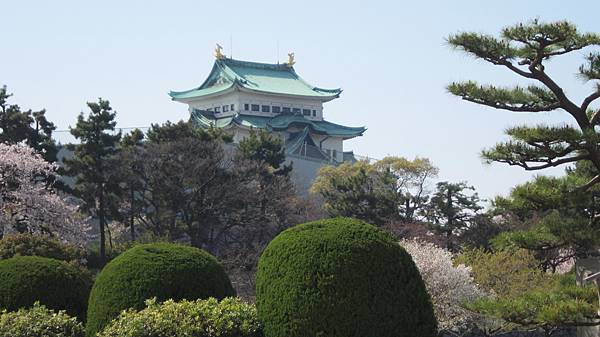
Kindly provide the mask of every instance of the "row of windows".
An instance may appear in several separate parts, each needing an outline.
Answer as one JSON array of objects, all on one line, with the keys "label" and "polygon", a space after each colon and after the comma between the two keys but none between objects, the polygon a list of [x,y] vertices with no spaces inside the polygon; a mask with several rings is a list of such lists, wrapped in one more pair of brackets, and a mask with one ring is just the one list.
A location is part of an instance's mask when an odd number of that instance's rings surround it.
[{"label": "row of windows", "polygon": [[[276,106],[253,104],[244,104],[244,111],[260,112],[269,113],[271,112],[276,114],[283,113],[303,114],[305,116],[311,116],[316,117],[317,113],[316,110],[295,108]],[[231,104],[205,109],[208,111],[213,111],[217,113],[224,112],[235,111],[235,104]]]},{"label": "row of windows", "polygon": [[213,111],[217,113],[224,112],[234,111],[235,109],[235,104],[231,104],[229,105],[217,106],[217,107],[205,109],[208,111]]},{"label": "row of windows", "polygon": [[281,113],[288,113],[299,114],[301,113],[306,116],[311,116],[316,117],[316,110],[295,108],[275,106],[266,105],[250,104],[244,104],[244,111],[261,112],[268,113],[270,112],[278,114]]}]

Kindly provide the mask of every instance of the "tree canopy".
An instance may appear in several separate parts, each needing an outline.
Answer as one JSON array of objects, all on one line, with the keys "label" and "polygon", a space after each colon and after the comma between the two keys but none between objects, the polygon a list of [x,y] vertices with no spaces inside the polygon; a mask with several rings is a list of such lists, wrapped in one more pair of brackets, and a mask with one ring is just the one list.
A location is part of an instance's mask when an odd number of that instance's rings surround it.
[{"label": "tree canopy", "polygon": [[90,112],[87,117],[82,112],[78,117],[76,126],[71,129],[71,134],[81,142],[77,144],[69,144],[68,148],[74,152],[73,159],[66,160],[67,170],[67,175],[75,178],[76,182],[74,191],[76,195],[84,201],[83,209],[92,215],[97,217],[99,222],[100,242],[100,248],[101,260],[105,260],[105,230],[107,222],[112,216],[116,216],[117,204],[117,196],[121,191],[118,179],[115,179],[115,164],[112,160],[118,149],[118,143],[121,137],[121,133],[114,133],[116,125],[115,115],[108,100],[99,99],[98,102],[87,102]]},{"label": "tree canopy", "polygon": [[[598,148],[598,135],[594,128],[600,123],[600,109],[592,108],[592,103],[600,97],[600,53],[593,51],[585,57],[585,63],[579,67],[579,77],[586,81],[595,82],[595,89],[580,102],[575,102],[565,91],[546,69],[549,61],[566,54],[586,48],[600,45],[600,35],[592,33],[581,33],[574,24],[564,21],[546,23],[536,20],[504,28],[499,37],[469,32],[460,33],[449,36],[448,41],[450,45],[475,57],[504,68],[529,81],[529,85],[506,87],[491,85],[481,85],[474,81],[457,82],[450,84],[447,88],[449,92],[468,101],[498,109],[520,112],[540,112],[558,110],[566,111],[572,118],[574,125],[553,126],[543,125],[510,127],[505,132],[512,138],[482,152],[482,156],[488,161],[494,161],[522,167],[527,170],[539,170],[584,160],[592,162],[596,169],[600,169],[600,148]],[[579,187],[586,188],[600,182],[600,175],[596,175]]]},{"label": "tree canopy", "polygon": [[6,86],[0,87],[0,142],[15,144],[23,142],[42,155],[45,160],[49,162],[55,162],[58,150],[55,142],[52,138],[52,132],[57,128],[54,124],[46,119],[45,110],[35,111],[30,110],[24,111],[17,105],[8,103],[9,98],[13,95],[8,93]]}]

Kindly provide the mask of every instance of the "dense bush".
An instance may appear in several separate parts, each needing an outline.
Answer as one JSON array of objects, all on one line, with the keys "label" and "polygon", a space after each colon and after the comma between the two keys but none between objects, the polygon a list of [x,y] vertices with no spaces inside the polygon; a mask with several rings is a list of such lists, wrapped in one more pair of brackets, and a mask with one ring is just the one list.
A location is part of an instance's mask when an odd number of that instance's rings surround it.
[{"label": "dense bush", "polygon": [[81,263],[85,257],[85,251],[77,246],[66,244],[52,238],[45,236],[26,234],[18,234],[6,236],[0,240],[0,260],[10,258],[16,256],[40,256],[70,262]]},{"label": "dense bush", "polygon": [[12,311],[24,307],[29,307],[37,301],[51,309],[64,310],[70,315],[85,318],[85,314],[91,282],[89,275],[66,262],[37,256],[19,256],[0,261],[0,308]]},{"label": "dense bush", "polygon": [[90,337],[103,328],[123,310],[131,308],[138,310],[143,309],[145,299],[156,297],[158,301],[188,299],[193,300],[211,297],[222,298],[234,295],[234,291],[228,277],[216,259],[209,254],[199,249],[187,246],[164,243],[138,245],[123,253],[107,264],[97,277],[90,296],[86,329]]},{"label": "dense bush", "polygon": [[258,337],[262,336],[261,326],[257,320],[255,306],[245,303],[236,298],[226,298],[219,302],[215,297],[206,300],[186,301],[177,302],[170,300],[160,304],[154,299],[146,301],[147,307],[139,312],[132,309],[125,311],[99,334],[99,337],[145,337],[150,336],[191,337]]},{"label": "dense bush", "polygon": [[8,312],[5,310],[0,313],[0,337],[84,337],[85,333],[83,325],[74,318],[70,317],[63,311],[55,312],[36,302],[31,309],[21,309],[15,312]]},{"label": "dense bush", "polygon": [[547,276],[539,267],[539,261],[537,261],[531,252],[523,249],[506,249],[493,252],[486,251],[482,249],[473,249],[471,250],[466,250],[454,260],[456,264],[464,264],[470,266],[475,283],[488,292],[501,296],[513,297],[522,295],[540,284],[543,284]]},{"label": "dense bush", "polygon": [[296,337],[313,336],[344,337],[352,336],[375,337],[436,336],[437,326],[431,302],[419,273],[409,254],[391,237],[378,229],[361,221],[347,218],[337,218],[317,221],[297,226],[283,232],[271,242],[260,258],[257,275],[257,306],[259,318],[264,325],[265,337]]}]

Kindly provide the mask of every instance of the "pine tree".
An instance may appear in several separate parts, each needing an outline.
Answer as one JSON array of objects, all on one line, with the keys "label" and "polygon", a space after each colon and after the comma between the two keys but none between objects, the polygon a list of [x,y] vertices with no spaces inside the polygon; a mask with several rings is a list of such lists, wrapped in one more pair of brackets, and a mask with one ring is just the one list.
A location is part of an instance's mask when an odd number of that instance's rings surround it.
[{"label": "pine tree", "polygon": [[[445,234],[447,238],[448,249],[453,249],[452,237],[464,231],[470,226],[471,222],[482,208],[479,203],[481,202],[477,194],[472,186],[468,186],[465,182],[454,183],[446,182],[439,182],[436,189],[424,211],[425,217],[434,224],[438,230]],[[466,191],[473,191],[471,194]]]},{"label": "pine tree", "polygon": [[114,156],[118,151],[117,147],[122,133],[114,134],[116,112],[113,112],[108,101],[99,99],[98,103],[86,103],[91,110],[87,118],[81,113],[78,117],[76,127],[70,129],[72,135],[79,140],[81,144],[69,144],[68,148],[74,152],[74,157],[66,161],[67,169],[66,175],[76,178],[75,193],[85,202],[85,210],[97,217],[99,223],[100,241],[100,253],[102,261],[105,261],[106,237],[105,229],[108,219],[114,216],[115,210],[112,206],[115,202],[115,195],[120,192],[119,182],[114,171]]},{"label": "pine tree", "polygon": [[[449,92],[468,101],[498,109],[520,112],[540,112],[562,110],[569,114],[575,125],[555,126],[539,125],[534,127],[526,126],[511,127],[505,132],[513,139],[499,144],[482,152],[483,157],[490,162],[494,161],[522,167],[527,170],[538,170],[581,161],[589,161],[600,171],[600,159],[599,136],[595,129],[600,122],[600,109],[592,108],[591,104],[600,97],[600,53],[592,52],[586,56],[586,63],[579,68],[579,77],[584,80],[596,82],[595,90],[579,103],[575,102],[546,70],[549,61],[561,56],[588,47],[600,45],[600,34],[580,33],[574,25],[565,21],[545,23],[535,20],[529,23],[503,28],[500,39],[489,35],[468,32],[452,35],[447,39],[450,45],[480,59],[509,70],[532,83],[526,87],[518,86],[507,88],[490,85],[481,85],[473,81],[451,83],[447,88]],[[591,179],[579,187],[584,189],[600,182],[600,175],[596,175]]]},{"label": "pine tree", "polygon": [[250,135],[239,142],[238,150],[241,156],[246,159],[259,161],[271,167],[275,172],[275,174],[288,175],[292,169],[292,165],[284,165],[285,159],[285,148],[281,139],[263,130],[256,131],[251,129]]},{"label": "pine tree", "polygon": [[23,142],[41,154],[44,159],[49,162],[55,162],[58,150],[55,142],[52,138],[52,133],[57,127],[46,119],[45,110],[32,112],[31,110],[23,111],[18,105],[8,104],[8,99],[13,96],[7,92],[7,87],[4,86],[0,88],[0,142],[15,144]]}]

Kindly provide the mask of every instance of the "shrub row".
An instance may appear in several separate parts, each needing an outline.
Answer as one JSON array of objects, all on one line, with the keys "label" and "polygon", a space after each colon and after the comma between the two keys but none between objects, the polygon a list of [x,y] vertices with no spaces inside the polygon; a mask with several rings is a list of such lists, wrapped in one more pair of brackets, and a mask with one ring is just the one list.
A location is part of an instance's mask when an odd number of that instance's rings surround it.
[{"label": "shrub row", "polygon": [[[184,336],[199,337],[222,336],[251,337],[264,335],[268,337],[335,336],[401,336],[436,336],[437,328],[431,302],[419,273],[410,256],[389,236],[378,229],[361,221],[347,218],[337,218],[309,223],[286,230],[270,243],[260,258],[257,276],[257,308],[228,297],[235,295],[229,279],[214,257],[199,249],[166,243],[138,245],[115,258],[99,273],[89,296],[86,330],[88,336],[158,336]],[[40,257],[16,257],[0,262],[0,288],[7,289],[4,295],[0,291],[0,308],[11,310],[29,306],[36,300],[52,309],[64,309],[82,318],[81,302],[87,299],[87,292],[73,291],[81,278],[72,272],[77,269],[64,262]],[[43,282],[63,285],[45,292]],[[26,282],[28,288],[19,289],[18,282]],[[25,299],[17,303],[15,294],[21,294]],[[28,315],[29,311],[20,311],[21,315]],[[259,323],[259,319],[264,325],[264,332]],[[41,310],[39,306],[31,310]]]}]

